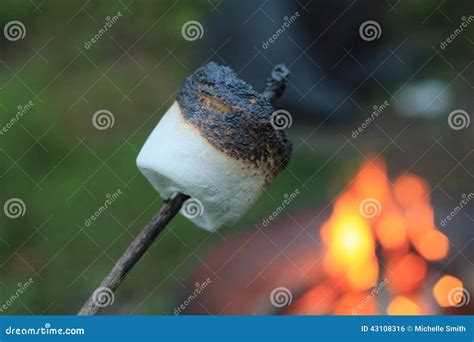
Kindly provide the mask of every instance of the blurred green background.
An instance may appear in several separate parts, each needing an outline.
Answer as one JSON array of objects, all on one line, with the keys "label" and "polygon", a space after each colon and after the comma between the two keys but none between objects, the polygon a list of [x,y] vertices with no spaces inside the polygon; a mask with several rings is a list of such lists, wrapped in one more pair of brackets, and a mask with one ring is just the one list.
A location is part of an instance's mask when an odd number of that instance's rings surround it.
[{"label": "blurred green background", "polygon": [[[0,22],[2,26],[12,20],[20,20],[26,27],[26,37],[15,42],[0,38],[0,123],[2,127],[14,117],[18,107],[31,101],[35,104],[0,138],[0,203],[10,198],[21,198],[26,206],[25,215],[13,220],[0,214],[0,305],[15,293],[18,284],[33,278],[34,284],[2,314],[74,314],[129,244],[160,206],[162,200],[135,167],[135,158],[147,136],[172,101],[183,79],[202,63],[195,52],[199,42],[187,42],[181,35],[181,25],[188,20],[199,20],[204,24],[213,7],[208,1],[43,1],[2,0],[0,4]],[[197,228],[181,216],[174,220],[124,282],[115,296],[116,304],[106,312],[129,314],[170,314],[177,303],[177,298],[189,273],[215,243],[230,238],[242,229],[251,229],[274,210],[285,194],[298,188],[302,194],[290,205],[293,210],[328,201],[341,189],[356,169],[362,155],[349,144],[340,147],[354,127],[336,126],[325,127],[306,140],[301,139],[311,130],[295,121],[289,133],[298,148],[290,164],[290,172],[283,172],[261,199],[237,225],[213,235]],[[420,25],[420,19],[434,8],[430,1],[409,1],[398,5],[403,16],[385,10],[391,29],[402,34],[409,33],[412,40],[431,53],[434,43],[443,40],[458,24],[446,22],[438,12],[427,24]],[[444,53],[445,58],[460,65],[472,59],[473,46],[465,39],[461,38]],[[97,130],[92,123],[92,115],[101,108],[113,112],[115,123],[108,130]],[[437,58],[424,72],[449,82],[454,72],[441,58]],[[381,151],[387,144],[386,137],[374,135],[359,139],[361,151]],[[123,194],[88,228],[84,223],[105,201],[107,194],[114,194],[119,188]],[[84,46],[103,26],[107,18],[120,11],[123,16],[88,50]],[[460,18],[467,11],[453,2],[442,7],[451,17]],[[438,133],[445,124],[444,118],[427,124],[430,130]],[[454,144],[471,138],[447,132],[447,137]],[[419,164],[430,180],[431,164]],[[385,123],[389,126],[400,121],[391,115]],[[376,93],[367,104],[382,103]],[[453,190],[461,189],[466,183],[452,185]],[[414,120],[414,127],[424,127],[424,123]],[[396,154],[391,146],[383,155]]]}]

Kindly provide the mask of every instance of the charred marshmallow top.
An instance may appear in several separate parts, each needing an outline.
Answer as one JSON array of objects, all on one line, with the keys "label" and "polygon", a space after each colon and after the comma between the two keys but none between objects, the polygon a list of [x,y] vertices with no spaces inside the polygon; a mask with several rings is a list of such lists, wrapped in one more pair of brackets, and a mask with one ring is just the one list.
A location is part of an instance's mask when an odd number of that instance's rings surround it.
[{"label": "charred marshmallow top", "polygon": [[216,148],[231,157],[257,167],[258,170],[264,173],[267,184],[271,182],[278,172],[287,166],[291,153],[291,144],[283,130],[275,130],[270,122],[270,117],[274,110],[268,101],[248,84],[238,78],[231,68],[211,62],[200,68],[185,81],[178,95],[178,102],[181,108],[185,120],[197,128],[202,136]]}]

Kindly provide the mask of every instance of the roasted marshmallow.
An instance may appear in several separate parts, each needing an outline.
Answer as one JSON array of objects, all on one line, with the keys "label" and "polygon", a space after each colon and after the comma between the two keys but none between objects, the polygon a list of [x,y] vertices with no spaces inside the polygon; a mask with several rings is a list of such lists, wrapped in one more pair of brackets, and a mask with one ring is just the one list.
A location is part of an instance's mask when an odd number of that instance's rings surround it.
[{"label": "roasted marshmallow", "polygon": [[177,191],[192,197],[183,206],[182,213],[197,225],[212,232],[219,227],[235,223],[258,198],[279,172],[287,166],[291,153],[291,145],[283,130],[275,129],[271,123],[272,107],[268,100],[249,85],[238,78],[230,68],[212,62],[200,68],[185,80],[177,99],[163,116],[148,138],[137,158],[137,166],[163,198],[169,198]]}]

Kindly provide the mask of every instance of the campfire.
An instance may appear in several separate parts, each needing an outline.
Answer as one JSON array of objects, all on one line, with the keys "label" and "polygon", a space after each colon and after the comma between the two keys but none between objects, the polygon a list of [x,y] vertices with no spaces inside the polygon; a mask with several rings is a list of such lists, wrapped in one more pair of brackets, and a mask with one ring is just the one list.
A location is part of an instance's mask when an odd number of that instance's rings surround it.
[{"label": "campfire", "polygon": [[447,257],[449,249],[449,239],[435,225],[433,208],[430,202],[430,187],[421,177],[410,173],[405,173],[393,181],[388,177],[385,163],[379,159],[374,159],[363,164],[358,173],[341,194],[335,199],[331,216],[321,227],[320,234],[324,247],[323,260],[324,279],[302,295],[285,310],[284,314],[328,314],[345,315],[406,314],[410,315],[439,313],[442,308],[458,307],[466,304],[468,294],[464,288],[463,282],[455,276],[438,272],[433,265]]},{"label": "campfire", "polygon": [[284,213],[271,223],[257,230],[249,229],[234,237],[219,243],[192,276],[184,293],[185,299],[196,284],[209,277],[214,280],[207,291],[199,295],[199,300],[191,303],[185,312],[193,314],[240,314],[327,315],[472,314],[472,305],[467,287],[470,285],[469,274],[463,271],[463,261],[454,245],[457,241],[450,242],[443,228],[436,226],[429,184],[420,176],[407,172],[394,179],[389,178],[384,160],[373,158],[363,164],[333,201],[324,207],[318,204],[292,211],[286,218]]}]

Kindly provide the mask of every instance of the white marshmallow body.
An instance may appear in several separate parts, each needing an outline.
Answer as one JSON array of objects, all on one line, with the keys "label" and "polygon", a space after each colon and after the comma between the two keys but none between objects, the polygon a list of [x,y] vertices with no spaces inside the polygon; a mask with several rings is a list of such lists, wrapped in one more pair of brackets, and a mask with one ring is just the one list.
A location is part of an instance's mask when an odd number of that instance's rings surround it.
[{"label": "white marshmallow body", "polygon": [[184,215],[199,226],[209,231],[215,231],[218,227],[234,224],[260,196],[265,186],[265,179],[262,173],[257,171],[257,167],[240,160],[235,159],[212,146],[200,133],[196,127],[189,123],[183,118],[179,104],[175,101],[155,128],[140,151],[137,160],[137,165],[141,171],[163,198],[170,198],[174,192],[180,192],[200,201],[202,206],[200,215]]}]

